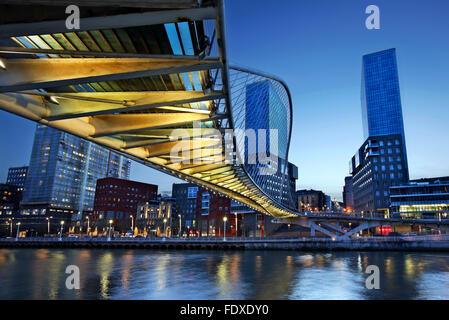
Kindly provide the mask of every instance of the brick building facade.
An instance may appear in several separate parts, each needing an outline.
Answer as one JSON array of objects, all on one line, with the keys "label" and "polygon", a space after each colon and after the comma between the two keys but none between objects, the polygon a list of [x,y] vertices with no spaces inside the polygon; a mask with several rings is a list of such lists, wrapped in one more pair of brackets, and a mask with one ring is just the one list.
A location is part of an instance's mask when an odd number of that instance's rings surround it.
[{"label": "brick building facade", "polygon": [[112,219],[116,228],[123,229],[128,229],[131,220],[130,216],[136,217],[138,208],[138,204],[147,201],[157,199],[158,186],[156,185],[109,177],[97,180],[97,182],[94,202],[93,219],[97,223],[111,220]]}]

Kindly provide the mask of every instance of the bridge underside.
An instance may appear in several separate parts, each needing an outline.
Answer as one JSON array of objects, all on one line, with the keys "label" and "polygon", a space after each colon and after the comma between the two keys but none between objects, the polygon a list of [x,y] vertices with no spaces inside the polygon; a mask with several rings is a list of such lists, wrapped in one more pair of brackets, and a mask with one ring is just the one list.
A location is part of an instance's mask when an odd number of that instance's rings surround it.
[{"label": "bridge underside", "polygon": [[[101,10],[96,1],[60,1],[56,2],[31,0],[19,2],[26,5],[29,18],[26,24],[9,16],[7,23],[0,26],[0,109],[67,132],[112,149],[141,163],[224,195],[263,213],[279,218],[291,217],[297,214],[270,196],[248,173],[243,165],[236,163],[237,155],[236,148],[228,149],[223,140],[224,129],[233,129],[236,112],[232,109],[230,87],[224,35],[223,7],[221,1],[204,1],[201,6],[194,0],[168,1],[112,1],[109,10]],[[81,10],[80,30],[67,30],[65,24],[65,6],[69,4],[78,4]],[[9,10],[22,10],[12,1],[6,1]],[[47,8],[47,15],[41,15],[43,8]]]}]

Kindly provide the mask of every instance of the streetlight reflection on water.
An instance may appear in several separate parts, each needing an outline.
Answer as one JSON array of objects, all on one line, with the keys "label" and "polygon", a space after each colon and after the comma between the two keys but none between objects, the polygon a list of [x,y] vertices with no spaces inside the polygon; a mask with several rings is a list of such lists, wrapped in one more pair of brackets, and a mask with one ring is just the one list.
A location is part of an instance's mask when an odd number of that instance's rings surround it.
[{"label": "streetlight reflection on water", "polygon": [[99,294],[100,298],[104,299],[109,298],[110,294],[109,292],[111,284],[110,281],[110,277],[113,271],[115,260],[112,252],[106,252],[101,256],[99,258],[98,268],[98,272],[100,279],[100,290]]},{"label": "streetlight reflection on water", "polygon": [[[0,277],[2,284],[0,299],[151,299],[347,299],[412,299],[418,297],[449,299],[449,293],[440,287],[449,287],[449,255],[441,253],[361,252],[312,253],[279,251],[183,251],[56,249],[0,249]],[[369,290],[365,288],[366,270],[367,265],[378,265],[380,270],[380,290]],[[77,265],[80,270],[80,290],[67,290],[65,286],[66,275],[65,270],[68,265]],[[428,282],[423,285],[424,278]]]}]

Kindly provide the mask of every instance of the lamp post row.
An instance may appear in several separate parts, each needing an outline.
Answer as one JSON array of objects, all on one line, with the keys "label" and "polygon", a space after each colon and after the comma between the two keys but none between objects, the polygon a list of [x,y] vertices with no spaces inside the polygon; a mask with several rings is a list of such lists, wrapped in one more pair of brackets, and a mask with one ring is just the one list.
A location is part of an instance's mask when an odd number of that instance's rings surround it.
[{"label": "lamp post row", "polygon": [[[226,223],[228,219],[225,215],[223,218],[223,241],[226,241]],[[111,239],[111,234],[113,221],[112,219],[108,221],[109,225],[108,232],[108,241],[112,240]],[[178,236],[181,237],[182,231],[182,216],[178,213],[179,223],[179,229]],[[51,220],[54,217],[52,216],[46,218],[47,222],[47,232],[50,236],[50,226]],[[164,230],[163,237],[166,238],[167,236],[167,231],[166,224],[168,220],[165,217],[163,221],[164,223]],[[235,232],[237,238],[238,228],[238,217],[235,213]],[[60,224],[61,225],[59,239],[62,240],[62,236],[64,228],[64,221],[61,221]],[[90,221],[89,217],[86,217],[87,223],[87,235],[90,231]],[[18,222],[17,225],[18,226],[16,235],[16,239],[20,238],[19,237],[20,227],[21,222]],[[131,222],[131,228],[134,233],[134,217],[130,214]],[[12,233],[12,224],[13,226],[12,220],[9,220],[10,228],[10,236]],[[190,229],[190,226],[186,227]]]}]

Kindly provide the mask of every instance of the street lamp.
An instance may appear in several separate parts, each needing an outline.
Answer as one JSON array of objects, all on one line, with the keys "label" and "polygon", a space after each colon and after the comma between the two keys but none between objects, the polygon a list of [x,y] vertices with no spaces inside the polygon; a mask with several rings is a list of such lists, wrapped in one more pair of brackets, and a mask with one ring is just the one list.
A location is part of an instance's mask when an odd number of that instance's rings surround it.
[{"label": "street lamp", "polygon": [[238,217],[236,212],[235,214],[235,235],[237,238],[238,234]]},{"label": "street lamp", "polygon": [[13,219],[9,218],[10,232],[10,237],[12,237],[12,227],[13,225],[12,220]]},{"label": "street lamp", "polygon": [[62,240],[62,235],[63,231],[64,221],[61,221],[60,224],[61,226],[60,231],[60,235],[59,240]]},{"label": "street lamp", "polygon": [[224,217],[223,218],[224,227],[223,232],[224,232],[223,237],[223,241],[226,241],[226,224],[227,218],[226,216]]},{"label": "street lamp", "polygon": [[47,232],[49,236],[50,234],[50,222],[51,218],[54,218],[51,216],[49,217],[48,217],[45,219],[49,222],[47,223],[48,225],[48,229]]},{"label": "street lamp", "polygon": [[181,237],[181,233],[182,225],[181,216],[182,215],[178,214],[179,220],[179,233],[178,231],[179,238]]},{"label": "street lamp", "polygon": [[133,215],[130,215],[131,221],[131,229],[134,235],[134,219]]},{"label": "street lamp", "polygon": [[16,242],[17,241],[19,237],[19,233],[20,225],[22,223],[18,222],[17,225]]},{"label": "street lamp", "polygon": [[87,235],[89,235],[90,229],[90,221],[89,216],[86,216],[87,222],[87,230],[86,231]]},{"label": "street lamp", "polygon": [[165,217],[163,221],[164,223],[164,239],[165,241],[166,233],[166,224],[167,220]]},{"label": "street lamp", "polygon": [[113,219],[109,220],[109,228],[108,239],[106,240],[110,241],[111,239],[111,232],[113,220],[111,220]]}]

